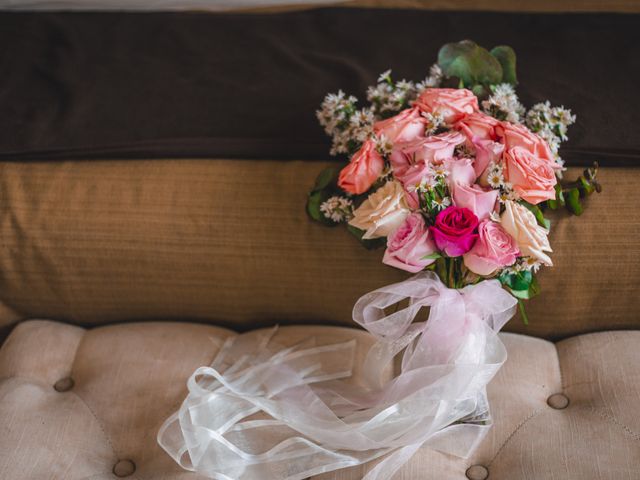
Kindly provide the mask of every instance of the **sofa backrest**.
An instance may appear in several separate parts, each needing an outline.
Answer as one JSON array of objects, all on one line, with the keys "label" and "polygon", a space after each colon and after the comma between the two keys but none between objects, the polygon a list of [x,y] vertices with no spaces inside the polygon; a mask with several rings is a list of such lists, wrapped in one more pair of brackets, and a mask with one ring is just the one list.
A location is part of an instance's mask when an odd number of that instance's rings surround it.
[{"label": "sofa backrest", "polygon": [[[0,162],[0,302],[14,310],[19,318],[50,318],[86,325],[123,321],[168,319],[210,322],[241,329],[276,323],[320,323],[351,325],[351,309],[359,295],[405,278],[406,274],[381,264],[382,250],[366,251],[345,229],[324,227],[308,219],[304,209],[306,193],[325,163],[297,161],[184,160],[114,160],[110,161],[22,162]],[[604,168],[600,175],[606,191],[589,199],[582,219],[559,213],[553,216],[552,242],[555,266],[541,272],[542,295],[528,303],[529,326],[514,318],[506,329],[553,339],[587,331],[640,327],[637,287],[640,280],[640,219],[633,201],[640,178],[640,169]]]}]

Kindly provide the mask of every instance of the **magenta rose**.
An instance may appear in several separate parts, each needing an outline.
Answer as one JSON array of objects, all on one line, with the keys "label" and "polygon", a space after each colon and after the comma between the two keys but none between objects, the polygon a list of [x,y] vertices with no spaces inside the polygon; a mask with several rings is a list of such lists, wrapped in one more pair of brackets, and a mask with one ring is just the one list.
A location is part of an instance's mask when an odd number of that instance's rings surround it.
[{"label": "magenta rose", "polygon": [[419,272],[436,260],[433,259],[425,259],[424,257],[437,252],[434,242],[430,237],[422,215],[418,213],[413,213],[406,218],[403,224],[392,233],[387,239],[387,247],[383,259],[383,263],[412,273]]},{"label": "magenta rose", "polygon": [[497,270],[507,266],[513,265],[520,253],[513,238],[497,223],[490,220],[486,220],[479,224],[478,231],[478,239],[472,249],[464,255],[464,263],[469,270],[479,275],[488,276],[494,274]]},{"label": "magenta rose", "polygon": [[437,247],[449,257],[455,257],[460,256],[469,251],[474,245],[478,237],[477,231],[478,223],[478,218],[470,209],[452,206],[440,212],[436,217],[434,226],[430,227],[430,231]]}]

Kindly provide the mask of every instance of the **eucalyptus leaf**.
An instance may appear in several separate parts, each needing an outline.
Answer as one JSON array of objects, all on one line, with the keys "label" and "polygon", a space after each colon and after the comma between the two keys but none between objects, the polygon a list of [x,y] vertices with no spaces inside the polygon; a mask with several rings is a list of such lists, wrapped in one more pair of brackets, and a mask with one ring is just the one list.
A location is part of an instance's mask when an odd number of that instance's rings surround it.
[{"label": "eucalyptus leaf", "polygon": [[440,50],[438,56],[438,64],[446,77],[458,77],[463,85],[470,88],[478,84],[488,85],[500,83],[503,76],[502,66],[498,60],[485,49],[479,46],[475,42],[468,40],[464,40],[460,42],[445,44]]},{"label": "eucalyptus leaf", "polygon": [[337,177],[338,170],[333,167],[328,167],[320,172],[320,173],[316,179],[313,189],[314,193],[316,191],[322,190],[328,187]]},{"label": "eucalyptus leaf", "polygon": [[386,245],[386,238],[382,237],[373,239],[365,239],[363,238],[365,231],[351,225],[347,224],[347,230],[353,235],[361,242],[364,247],[371,250],[379,248]]},{"label": "eucalyptus leaf", "polygon": [[329,225],[334,223],[327,219],[321,211],[320,206],[325,199],[323,191],[313,191],[309,196],[307,202],[306,208],[307,212],[312,219],[319,222]]},{"label": "eucalyptus leaf", "polygon": [[502,82],[517,85],[516,68],[516,55],[514,50],[508,46],[498,46],[493,48],[490,52],[499,62],[502,68]]}]

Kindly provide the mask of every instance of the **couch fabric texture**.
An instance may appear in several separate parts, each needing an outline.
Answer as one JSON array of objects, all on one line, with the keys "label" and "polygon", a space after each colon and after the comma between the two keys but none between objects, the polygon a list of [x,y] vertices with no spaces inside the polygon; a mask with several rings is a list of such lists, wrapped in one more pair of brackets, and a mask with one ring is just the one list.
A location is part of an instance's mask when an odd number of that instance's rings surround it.
[{"label": "couch fabric texture", "polygon": [[[4,247],[0,251],[0,299],[24,318],[51,318],[88,326],[118,321],[159,319],[200,321],[244,329],[262,325],[306,323],[353,325],[350,313],[356,300],[365,293],[406,278],[406,273],[381,264],[383,250],[366,251],[344,228],[327,228],[311,221],[303,210],[307,192],[324,164],[295,161],[181,160],[158,161],[0,162],[0,234]],[[640,282],[640,221],[635,204],[628,200],[636,195],[640,169],[601,169],[604,192],[589,199],[582,218],[571,217],[563,211],[553,215],[552,239],[554,268],[541,269],[542,295],[526,303],[531,324],[526,327],[518,317],[507,324],[507,330],[553,339],[601,329],[637,328],[640,302],[636,287]],[[574,169],[567,173],[570,178],[580,172]]]},{"label": "couch fabric texture", "polygon": [[[28,321],[18,325],[0,351],[0,478],[16,480],[51,479],[80,480],[108,480],[120,477],[141,480],[194,480],[202,477],[182,471],[157,444],[154,438],[163,420],[178,407],[186,393],[185,379],[198,367],[210,363],[223,340],[236,333],[219,327],[176,323],[135,323],[87,329],[49,321]],[[398,473],[397,480],[440,480],[489,479],[637,480],[640,461],[640,418],[637,414],[640,378],[640,332],[625,331],[590,334],[570,338],[557,343],[515,334],[500,334],[508,350],[508,360],[490,385],[489,394],[495,425],[472,458],[465,460],[424,448]],[[284,345],[292,345],[307,337],[316,337],[319,344],[356,339],[357,345],[354,378],[359,381],[359,368],[372,338],[357,329],[321,326],[282,327],[274,339]],[[360,480],[364,474],[361,466],[319,476],[316,480]]]}]

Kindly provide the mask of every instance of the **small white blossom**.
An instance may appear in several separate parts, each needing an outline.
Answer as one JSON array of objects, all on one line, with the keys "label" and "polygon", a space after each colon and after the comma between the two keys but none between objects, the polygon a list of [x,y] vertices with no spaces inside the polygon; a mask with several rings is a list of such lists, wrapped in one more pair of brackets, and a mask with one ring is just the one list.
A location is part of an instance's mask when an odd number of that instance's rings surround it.
[{"label": "small white blossom", "polygon": [[[564,162],[558,154],[561,142],[568,140],[567,131],[568,127],[575,122],[576,116],[563,106],[557,107],[551,107],[550,102],[546,101],[535,105],[528,111],[525,122],[528,128],[546,141],[555,157],[556,162],[562,167],[564,167]],[[561,179],[564,168],[555,171]]]},{"label": "small white blossom", "polygon": [[427,124],[425,130],[425,135],[429,136],[434,134],[437,130],[445,124],[443,115],[439,112],[434,113],[426,112],[422,112],[421,115],[427,120]]},{"label": "small white blossom", "polygon": [[421,92],[427,88],[432,88],[440,86],[443,77],[443,73],[441,69],[437,63],[431,66],[430,69],[429,74],[423,81],[416,84],[416,88],[419,94]]},{"label": "small white blossom", "polygon": [[380,83],[391,83],[391,75],[392,71],[393,70],[389,69],[379,75],[377,82]]},{"label": "small white blossom", "polygon": [[330,219],[335,222],[338,223],[347,221],[351,219],[353,215],[353,204],[351,200],[345,197],[337,196],[332,196],[320,205],[320,210],[326,218]]},{"label": "small white blossom", "polygon": [[514,89],[512,85],[504,83],[490,87],[492,90],[492,95],[486,100],[482,102],[483,110],[488,114],[496,118],[514,123],[520,123],[525,113],[525,108],[519,101]]},{"label": "small white blossom", "polygon": [[449,172],[447,170],[444,166],[445,165],[438,165],[430,164],[428,168],[428,170],[430,174],[434,179],[439,180],[443,179],[447,176]]},{"label": "small white blossom", "polygon": [[383,156],[388,156],[392,153],[393,147],[393,143],[383,134],[378,135],[380,136],[375,136],[374,139],[376,143],[376,150]]},{"label": "small white blossom", "polygon": [[416,85],[412,81],[402,80],[394,83],[391,77],[391,70],[388,70],[379,76],[377,85],[368,87],[367,92],[367,99],[372,105],[372,111],[376,114],[382,114],[395,113],[409,106],[412,101],[417,97]]},{"label": "small white blossom", "polygon": [[451,201],[450,197],[444,197],[440,199],[437,198],[433,200],[433,208],[439,210],[439,211],[443,210],[449,206],[451,205]]}]

